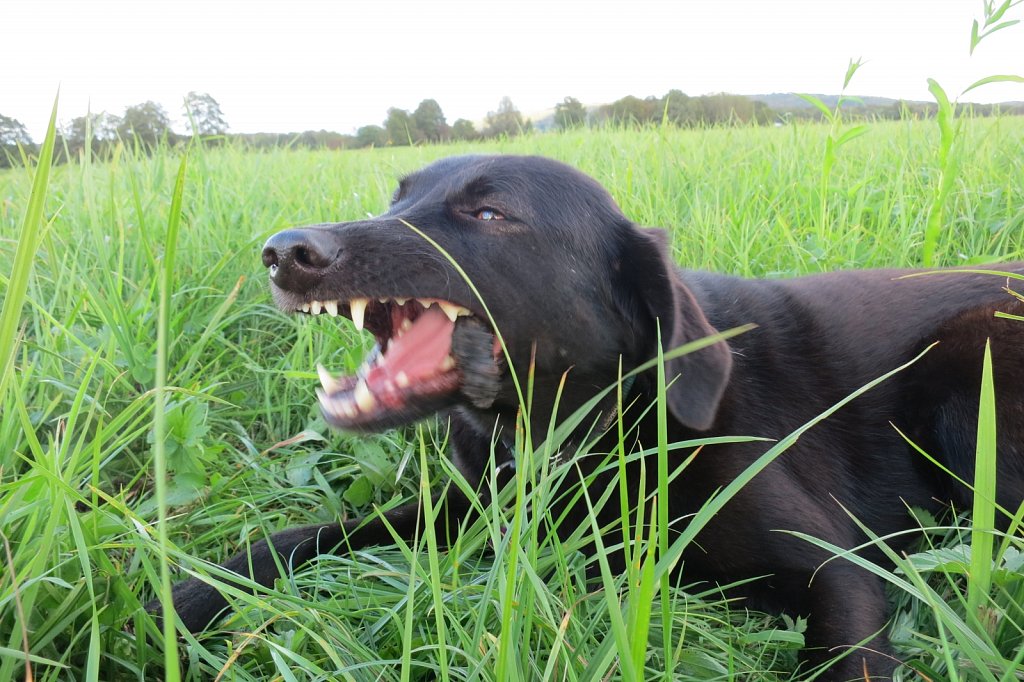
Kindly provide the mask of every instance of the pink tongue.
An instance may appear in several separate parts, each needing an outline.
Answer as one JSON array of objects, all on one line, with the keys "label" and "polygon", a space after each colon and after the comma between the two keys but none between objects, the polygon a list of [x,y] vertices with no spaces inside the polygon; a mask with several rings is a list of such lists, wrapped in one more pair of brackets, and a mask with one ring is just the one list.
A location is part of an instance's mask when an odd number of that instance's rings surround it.
[{"label": "pink tongue", "polygon": [[418,316],[414,323],[400,338],[394,337],[390,341],[386,352],[378,363],[367,375],[368,386],[372,389],[377,382],[389,380],[394,381],[399,372],[404,372],[411,382],[423,377],[441,373],[439,366],[450,353],[454,328],[454,324],[438,307],[431,307]]}]

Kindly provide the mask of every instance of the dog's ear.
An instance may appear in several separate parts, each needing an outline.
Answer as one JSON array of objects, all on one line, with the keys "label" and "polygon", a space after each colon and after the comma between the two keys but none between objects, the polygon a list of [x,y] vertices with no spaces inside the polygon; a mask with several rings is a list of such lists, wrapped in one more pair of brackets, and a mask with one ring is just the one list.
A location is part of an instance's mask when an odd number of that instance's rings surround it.
[{"label": "dog's ear", "polygon": [[[662,230],[632,228],[621,266],[635,293],[634,311],[647,318],[637,322],[650,328],[650,340],[656,339],[655,324],[659,324],[663,349],[667,351],[718,332],[707,319],[692,293],[682,281],[671,258],[667,233]],[[666,395],[669,411],[681,424],[697,430],[705,430],[711,427],[731,372],[732,360],[729,346],[723,341],[666,362],[666,378],[671,384]],[[655,352],[652,343],[649,351]]]}]

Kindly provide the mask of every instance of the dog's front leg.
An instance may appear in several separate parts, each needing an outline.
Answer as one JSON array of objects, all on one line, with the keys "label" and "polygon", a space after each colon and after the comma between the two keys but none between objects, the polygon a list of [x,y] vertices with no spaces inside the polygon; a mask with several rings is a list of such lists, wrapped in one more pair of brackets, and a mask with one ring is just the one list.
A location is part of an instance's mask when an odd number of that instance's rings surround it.
[{"label": "dog's front leg", "polygon": [[[293,571],[320,554],[345,552],[369,546],[394,543],[393,533],[410,544],[422,530],[423,511],[418,500],[369,518],[337,524],[317,524],[283,530],[253,544],[248,551],[239,553],[223,564],[224,568],[264,587],[270,587],[281,574],[279,567]],[[193,633],[206,629],[228,606],[228,601],[216,587],[195,577],[175,585],[172,592],[174,608],[186,628]],[[445,495],[434,497],[435,529],[439,542],[446,544],[457,535],[462,524],[466,522],[471,507],[464,495],[450,485]],[[157,599],[145,607],[160,622],[163,607]],[[248,591],[252,588],[239,581],[225,581],[235,588]]]},{"label": "dog's front leg", "polygon": [[891,680],[898,661],[892,654],[890,645],[883,631],[887,622],[887,608],[882,581],[865,570],[849,564],[831,563],[820,569],[809,586],[809,593],[811,610],[804,659],[812,665],[818,665],[846,651],[846,656],[831,666],[817,679],[832,682]]}]

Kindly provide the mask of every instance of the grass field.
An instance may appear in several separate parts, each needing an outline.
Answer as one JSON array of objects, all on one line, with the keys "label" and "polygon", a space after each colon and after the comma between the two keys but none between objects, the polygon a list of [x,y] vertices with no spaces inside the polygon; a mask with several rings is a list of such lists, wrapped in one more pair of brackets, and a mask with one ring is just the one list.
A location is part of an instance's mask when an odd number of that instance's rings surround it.
[{"label": "grass field", "polygon": [[[398,176],[438,157],[465,152],[536,153],[577,165],[608,187],[626,214],[640,224],[671,228],[678,262],[740,275],[774,277],[842,268],[920,265],[931,247],[938,265],[1024,258],[1024,119],[967,119],[951,153],[956,164],[941,166],[935,122],[872,123],[864,134],[841,146],[829,171],[822,170],[829,128],[813,124],[771,128],[586,130],[483,144],[338,152],[193,148],[187,158],[176,244],[167,241],[182,150],[161,150],[150,158],[124,149],[111,161],[87,161],[53,168],[44,205],[45,220],[14,335],[13,365],[0,396],[0,679],[99,680],[165,679],[163,643],[139,610],[159,586],[160,560],[153,456],[155,388],[166,363],[165,460],[169,560],[199,569],[286,525],[360,516],[445,479],[444,432],[425,426],[368,438],[328,432],[316,409],[314,364],[353,370],[370,342],[343,321],[286,317],[272,306],[258,252],[267,236],[286,226],[357,218],[384,210]],[[323,559],[258,597],[238,595],[239,610],[215,633],[180,646],[181,678],[191,680],[418,680],[793,679],[803,623],[727,608],[713,590],[672,588],[661,598],[641,571],[604,590],[584,581],[582,556],[565,547],[537,544],[538,519],[523,516],[523,500],[485,516],[451,552],[438,552],[433,542]],[[981,619],[967,613],[966,554],[972,529],[921,518],[935,546],[893,573],[894,639],[903,655],[934,679],[1014,680],[1024,678],[1023,539],[998,537]],[[21,301],[10,272],[17,245],[33,242],[29,170],[0,172],[0,288],[8,305]],[[160,276],[171,257],[165,355],[158,346]],[[928,219],[942,203],[941,232],[926,238]],[[944,174],[949,196],[936,201]]]}]

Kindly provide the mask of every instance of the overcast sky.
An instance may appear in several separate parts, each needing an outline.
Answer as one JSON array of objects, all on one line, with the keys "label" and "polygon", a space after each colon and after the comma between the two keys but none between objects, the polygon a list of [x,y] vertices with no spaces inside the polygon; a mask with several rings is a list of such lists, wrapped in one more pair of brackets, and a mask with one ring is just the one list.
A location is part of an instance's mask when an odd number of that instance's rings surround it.
[{"label": "overcast sky", "polygon": [[[547,109],[568,95],[594,105],[627,95],[658,96],[675,87],[689,94],[791,92],[838,93],[850,58],[866,60],[850,89],[852,93],[929,100],[926,78],[935,77],[952,97],[980,77],[998,73],[1024,74],[1024,23],[985,40],[972,57],[968,53],[971,20],[982,16],[982,0],[540,0],[473,1],[301,0],[1,0],[0,7],[0,113],[21,120],[39,141],[59,85],[61,119],[67,121],[90,110],[121,114],[126,106],[152,99],[162,104],[182,130],[181,100],[188,91],[208,92],[218,101],[233,132],[327,130],[349,133],[362,125],[382,122],[390,105],[411,110],[424,98],[436,98],[448,119],[481,120],[507,94],[526,116]],[[982,102],[1024,99],[1024,84],[983,87],[964,99]]]}]

